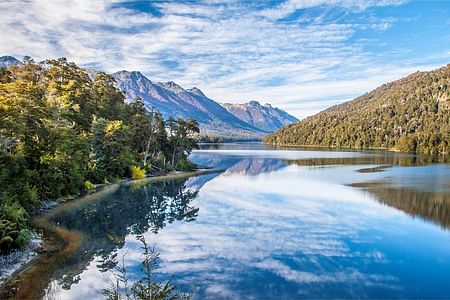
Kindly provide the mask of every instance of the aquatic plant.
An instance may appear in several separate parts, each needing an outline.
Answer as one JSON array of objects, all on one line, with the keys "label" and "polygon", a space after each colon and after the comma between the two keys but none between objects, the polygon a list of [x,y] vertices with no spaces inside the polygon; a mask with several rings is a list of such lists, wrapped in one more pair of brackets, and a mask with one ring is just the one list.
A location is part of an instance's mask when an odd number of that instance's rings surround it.
[{"label": "aquatic plant", "polygon": [[122,256],[122,262],[115,267],[116,271],[114,275],[117,281],[111,283],[110,287],[103,290],[103,293],[108,300],[119,300],[123,299],[130,300],[153,300],[176,299],[191,299],[190,295],[186,293],[180,293],[176,291],[176,287],[169,281],[164,283],[158,282],[155,278],[154,273],[159,267],[159,254],[155,251],[154,247],[150,247],[147,243],[143,235],[138,235],[137,238],[142,244],[142,249],[144,258],[141,264],[141,270],[143,273],[143,277],[139,280],[134,282],[130,287],[127,270],[124,263],[125,255]]}]

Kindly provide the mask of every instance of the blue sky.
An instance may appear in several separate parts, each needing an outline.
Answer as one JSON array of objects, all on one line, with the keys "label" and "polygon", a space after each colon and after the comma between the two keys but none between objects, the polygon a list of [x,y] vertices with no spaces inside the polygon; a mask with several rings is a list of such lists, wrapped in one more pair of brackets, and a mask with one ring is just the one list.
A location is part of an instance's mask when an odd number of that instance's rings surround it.
[{"label": "blue sky", "polygon": [[210,97],[221,102],[246,102],[252,99],[270,103],[286,110],[301,118],[317,112],[327,107],[353,98],[386,82],[394,80],[418,70],[429,70],[450,63],[450,1],[356,0],[328,0],[244,1],[233,0],[195,1],[132,1],[86,0],[72,1],[56,0],[0,1],[0,9],[3,13],[0,22],[0,55],[31,56],[37,60],[64,56],[81,65],[111,72],[124,69],[141,71],[153,81],[174,81],[187,88],[197,86]]}]

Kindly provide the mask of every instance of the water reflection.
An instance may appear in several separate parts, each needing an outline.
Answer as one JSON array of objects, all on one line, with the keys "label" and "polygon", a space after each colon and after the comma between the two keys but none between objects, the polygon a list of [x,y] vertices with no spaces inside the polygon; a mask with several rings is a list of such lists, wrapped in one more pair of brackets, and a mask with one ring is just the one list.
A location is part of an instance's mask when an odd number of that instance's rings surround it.
[{"label": "water reflection", "polygon": [[[127,236],[142,232],[158,233],[164,227],[176,221],[191,222],[198,216],[199,208],[194,206],[192,202],[198,195],[198,191],[187,189],[185,185],[187,178],[151,182],[150,184],[128,185],[121,186],[116,192],[103,195],[92,201],[81,201],[78,205],[73,205],[52,217],[51,221],[60,226],[82,234],[83,240],[80,247],[62,264],[56,268],[51,268],[50,285],[46,292],[46,299],[58,299],[65,297],[64,290],[76,290],[81,283],[81,279],[86,270],[93,266],[101,273],[105,273],[116,266],[117,250],[124,247]],[[101,298],[101,285],[87,294],[88,299],[97,297]],[[35,274],[48,269],[45,265],[41,268],[38,264]],[[30,291],[29,297],[35,297],[35,291]]]},{"label": "water reflection", "polygon": [[353,185],[363,187],[375,196],[380,202],[405,212],[414,217],[420,217],[438,224],[450,230],[450,194],[448,193],[432,192],[416,190],[411,188],[398,188],[386,187],[380,184],[366,183],[368,184],[357,184]]},{"label": "water reflection", "polygon": [[267,173],[279,170],[287,166],[287,163],[283,161],[275,159],[243,159],[238,162],[230,167],[225,171],[225,175],[241,174],[251,176],[255,176],[262,173]]},{"label": "water reflection", "polygon": [[434,164],[434,158],[388,153],[305,151],[274,151],[258,145],[256,151],[247,145],[231,148],[205,149],[194,152],[191,157],[197,164],[222,169],[222,173],[208,174],[184,180],[164,181],[143,186],[123,187],[112,195],[67,210],[51,219],[64,227],[78,231],[87,236],[80,249],[51,276],[53,280],[46,294],[65,299],[101,299],[99,291],[104,288],[117,255],[126,253],[126,265],[131,269],[131,276],[139,277],[140,245],[133,233],[143,231],[146,239],[161,253],[162,263],[157,275],[164,280],[172,279],[181,290],[189,292],[197,299],[370,298],[450,298],[450,292],[442,287],[450,285],[450,232],[423,220],[430,220],[448,229],[449,223],[450,167],[445,164]]},{"label": "water reflection", "polygon": [[[221,176],[205,185],[200,194],[199,201],[201,213],[195,223],[168,228],[153,238],[164,258],[163,270],[165,274],[176,274],[177,282],[193,289],[193,294],[198,298],[277,298],[345,298],[416,297],[421,295],[444,296],[449,294],[439,286],[449,283],[449,260],[450,240],[448,234],[404,215],[400,212],[377,204],[370,195],[341,184],[342,177],[352,174],[360,178],[375,178],[381,174],[363,174],[356,172],[360,166],[319,168],[299,167],[292,165],[275,172],[261,174],[256,178],[237,174],[233,176]],[[416,266],[421,270],[414,275],[410,273]]]},{"label": "water reflection", "polygon": [[410,169],[395,168],[387,170],[385,176],[381,179],[370,181],[353,183],[350,186],[361,188],[374,196],[374,198],[382,203],[400,210],[414,217],[419,217],[437,224],[450,230],[450,166],[446,165],[429,165],[431,166],[418,167]]}]

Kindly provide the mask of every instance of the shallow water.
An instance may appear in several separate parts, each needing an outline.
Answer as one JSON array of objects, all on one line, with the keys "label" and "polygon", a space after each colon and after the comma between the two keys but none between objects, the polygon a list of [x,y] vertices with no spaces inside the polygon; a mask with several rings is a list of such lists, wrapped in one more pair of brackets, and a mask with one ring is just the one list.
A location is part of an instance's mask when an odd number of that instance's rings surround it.
[{"label": "shallow water", "polygon": [[258,144],[210,147],[194,152],[190,158],[200,165],[218,168],[226,171],[191,178],[163,181],[137,186],[124,186],[111,194],[101,196],[97,200],[76,205],[53,217],[52,221],[65,228],[80,232],[86,237],[80,249],[54,273],[45,293],[47,299],[102,299],[101,290],[110,284],[114,259],[123,257],[132,281],[140,277],[141,245],[136,239],[137,232],[144,232],[145,239],[160,253],[161,263],[156,275],[159,281],[172,280],[179,290],[191,293],[194,299],[216,298],[246,299],[351,298],[450,298],[450,200],[450,165],[430,163],[429,159],[408,155],[379,152],[321,151],[292,149],[272,150]]}]

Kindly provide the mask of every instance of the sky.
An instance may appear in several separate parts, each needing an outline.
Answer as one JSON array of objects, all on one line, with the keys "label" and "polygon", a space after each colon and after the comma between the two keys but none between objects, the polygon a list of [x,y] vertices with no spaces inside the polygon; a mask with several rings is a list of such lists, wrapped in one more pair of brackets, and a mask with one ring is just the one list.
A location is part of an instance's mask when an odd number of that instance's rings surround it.
[{"label": "sky", "polygon": [[301,119],[333,105],[346,101],[371,90],[384,83],[401,78],[413,72],[430,70],[450,63],[450,1],[364,0],[287,0],[283,1],[223,0],[172,1],[58,0],[30,0],[24,1],[0,0],[0,55],[12,55],[18,58],[28,55],[38,61],[50,58],[65,57],[82,66],[109,72],[123,70],[140,71],[153,81],[174,81],[186,88],[198,87],[209,97],[220,102],[240,103],[255,100],[282,108]]}]

